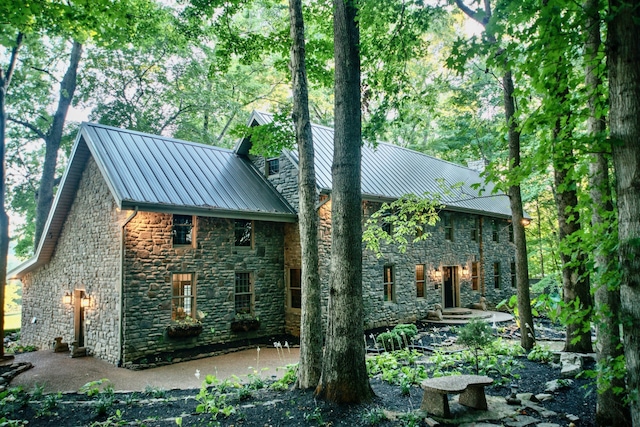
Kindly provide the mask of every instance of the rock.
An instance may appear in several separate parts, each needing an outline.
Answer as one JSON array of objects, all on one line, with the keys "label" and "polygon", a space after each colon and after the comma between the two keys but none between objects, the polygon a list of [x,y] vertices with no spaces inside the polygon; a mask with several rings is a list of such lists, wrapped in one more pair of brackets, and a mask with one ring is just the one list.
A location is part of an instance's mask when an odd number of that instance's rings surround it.
[{"label": "rock", "polygon": [[553,399],[553,395],[546,393],[540,393],[534,396],[541,402],[543,402],[548,401]]},{"label": "rock", "polygon": [[431,418],[428,417],[424,419],[424,422],[430,427],[435,427],[439,425],[439,422],[436,421]]},{"label": "rock", "polygon": [[561,367],[561,378],[573,378],[583,370],[582,356],[576,353],[561,353],[560,359]]},{"label": "rock", "polygon": [[565,414],[566,418],[571,422],[575,422],[579,421],[579,417],[575,415],[571,414]]},{"label": "rock", "polygon": [[553,380],[545,383],[545,391],[551,393],[555,392],[561,389],[569,387],[573,384],[573,381],[569,379],[556,379],[558,380]]},{"label": "rock", "polygon": [[531,416],[517,415],[512,420],[508,419],[503,420],[505,426],[512,427],[524,427],[539,423],[539,420]]},{"label": "rock", "polygon": [[537,427],[562,427],[558,424],[554,423],[541,423],[536,426]]}]

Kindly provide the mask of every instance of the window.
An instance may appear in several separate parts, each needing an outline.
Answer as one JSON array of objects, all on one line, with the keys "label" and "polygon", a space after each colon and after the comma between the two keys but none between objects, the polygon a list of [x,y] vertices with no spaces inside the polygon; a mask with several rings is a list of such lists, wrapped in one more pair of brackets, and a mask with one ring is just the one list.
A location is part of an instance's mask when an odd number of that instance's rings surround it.
[{"label": "window", "polygon": [[480,285],[479,262],[473,261],[475,262],[472,262],[471,272],[472,290],[478,291],[480,289]]},{"label": "window", "polygon": [[446,240],[453,241],[453,218],[449,215],[444,215],[443,219],[444,223],[445,237]]},{"label": "window", "polygon": [[267,175],[268,176],[270,176],[279,174],[279,160],[278,158],[274,158],[272,159],[268,159],[266,163]]},{"label": "window", "polygon": [[509,227],[509,242],[513,243],[514,241],[514,229],[512,224],[510,224]]},{"label": "window", "polygon": [[472,225],[471,234],[470,236],[472,241],[479,241],[479,233],[480,223],[479,225],[480,220],[477,216],[473,221]]},{"label": "window", "polygon": [[195,290],[193,282],[193,275],[189,273],[172,274],[172,320],[179,320],[184,319],[187,317],[194,317],[195,311]]},{"label": "window", "polygon": [[392,302],[394,301],[394,297],[393,266],[384,266],[384,301]]},{"label": "window", "polygon": [[301,309],[301,269],[290,269],[289,280],[289,288],[290,304],[290,308]]},{"label": "window", "polygon": [[515,262],[511,262],[511,287],[515,288],[517,286],[516,271],[516,264]]},{"label": "window", "polygon": [[173,219],[172,238],[174,245],[192,245],[193,229],[193,217],[188,215],[173,215]]},{"label": "window", "polygon": [[494,262],[494,267],[493,265],[494,273],[494,288],[496,289],[500,289],[500,283],[501,279],[500,274],[500,263],[498,262]]},{"label": "window", "polygon": [[235,314],[251,314],[252,310],[252,304],[253,296],[251,280],[251,274],[247,272],[237,273],[235,275]]},{"label": "window", "polygon": [[252,221],[248,220],[235,220],[234,224],[235,234],[235,247],[252,247]]},{"label": "window", "polygon": [[497,220],[493,220],[492,227],[492,237],[494,242],[499,242],[499,225]]},{"label": "window", "polygon": [[425,291],[425,266],[422,264],[415,265],[416,296],[419,298],[424,298],[425,294],[424,289]]}]

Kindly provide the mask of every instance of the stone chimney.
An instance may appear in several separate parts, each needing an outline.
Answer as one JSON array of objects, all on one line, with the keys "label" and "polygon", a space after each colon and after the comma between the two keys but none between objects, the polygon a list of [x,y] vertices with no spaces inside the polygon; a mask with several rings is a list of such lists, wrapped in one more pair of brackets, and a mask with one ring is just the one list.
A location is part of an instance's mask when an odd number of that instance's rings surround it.
[{"label": "stone chimney", "polygon": [[480,173],[484,172],[486,168],[489,164],[488,160],[483,158],[483,159],[478,160],[470,161],[467,162],[467,167]]}]

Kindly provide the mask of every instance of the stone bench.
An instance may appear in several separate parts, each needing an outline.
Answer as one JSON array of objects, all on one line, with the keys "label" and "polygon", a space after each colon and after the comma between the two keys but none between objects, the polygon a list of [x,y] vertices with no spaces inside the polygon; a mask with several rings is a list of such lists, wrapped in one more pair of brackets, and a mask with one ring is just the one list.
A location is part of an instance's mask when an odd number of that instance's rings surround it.
[{"label": "stone bench", "polygon": [[487,409],[487,405],[484,387],[493,384],[493,379],[487,376],[469,375],[455,375],[428,379],[422,382],[421,386],[424,391],[423,399],[421,405],[422,410],[434,415],[446,418],[451,417],[448,400],[448,393],[460,394],[459,403],[468,407],[485,410]]}]

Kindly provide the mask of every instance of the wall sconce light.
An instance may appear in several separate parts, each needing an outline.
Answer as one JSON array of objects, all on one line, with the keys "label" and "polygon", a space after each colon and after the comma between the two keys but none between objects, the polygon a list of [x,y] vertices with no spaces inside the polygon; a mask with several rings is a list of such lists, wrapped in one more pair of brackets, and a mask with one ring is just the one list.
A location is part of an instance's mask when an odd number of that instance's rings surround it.
[{"label": "wall sconce light", "polygon": [[91,299],[90,297],[85,295],[85,296],[82,297],[81,302],[81,307],[86,308],[90,307],[91,303]]},{"label": "wall sconce light", "polygon": [[442,279],[442,272],[438,269],[440,268],[434,268],[433,272],[433,276],[434,280],[439,281]]},{"label": "wall sconce light", "polygon": [[531,220],[526,218],[523,218],[522,221],[522,225],[526,227],[527,226],[531,223]]},{"label": "wall sconce light", "polygon": [[71,292],[65,292],[65,293],[63,297],[63,303],[67,305],[71,305],[72,303],[72,296]]},{"label": "wall sconce light", "polygon": [[463,278],[468,279],[470,276],[470,274],[468,266],[466,264],[462,266],[462,274]]}]

